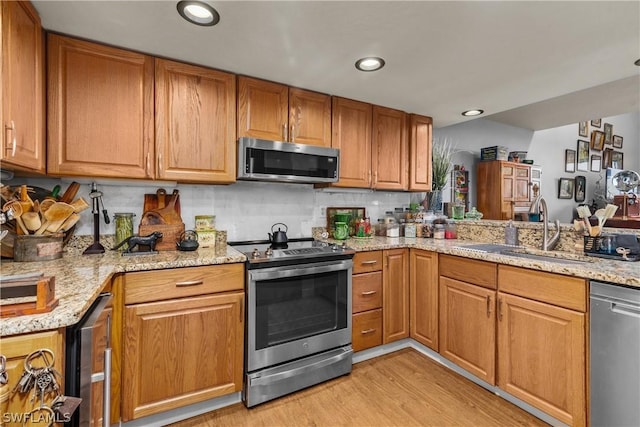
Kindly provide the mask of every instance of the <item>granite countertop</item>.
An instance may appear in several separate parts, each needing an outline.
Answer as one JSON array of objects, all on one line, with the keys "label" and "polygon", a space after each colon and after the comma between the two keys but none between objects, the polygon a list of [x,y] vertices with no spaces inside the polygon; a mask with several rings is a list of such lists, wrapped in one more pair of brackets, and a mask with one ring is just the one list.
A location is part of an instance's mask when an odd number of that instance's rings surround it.
[{"label": "granite countertop", "polygon": [[[228,245],[223,252],[212,249],[199,249],[193,252],[165,251],[155,255],[133,256],[121,256],[116,252],[109,251],[103,254],[86,256],[70,253],[58,260],[39,262],[2,262],[2,276],[42,271],[46,275],[55,276],[55,289],[59,302],[58,307],[48,313],[0,319],[0,336],[5,336],[67,327],[78,322],[115,273],[245,262],[247,257]],[[554,251],[543,254],[555,255],[583,262],[569,264],[490,253],[483,253],[466,250],[462,247],[485,242],[466,240],[438,240],[432,239],[375,237],[371,239],[347,239],[346,244],[357,251],[366,251],[399,248],[415,248],[555,273],[627,285],[640,288],[640,262],[628,262],[586,257],[580,254]],[[544,252],[527,249],[527,253],[540,254]]]},{"label": "granite countertop", "polygon": [[90,255],[65,254],[62,258],[50,261],[34,262],[22,262],[2,261],[2,276],[6,276],[36,272],[43,272],[45,276],[55,276],[55,294],[59,301],[58,306],[50,312],[34,315],[27,315],[0,319],[0,336],[5,336],[66,327],[78,322],[98,296],[111,278],[116,273],[208,265],[245,262],[246,258],[243,254],[228,245],[225,251],[210,249],[200,249],[191,252],[171,251],[162,251],[155,255],[121,256],[119,252],[108,251],[102,254]]}]

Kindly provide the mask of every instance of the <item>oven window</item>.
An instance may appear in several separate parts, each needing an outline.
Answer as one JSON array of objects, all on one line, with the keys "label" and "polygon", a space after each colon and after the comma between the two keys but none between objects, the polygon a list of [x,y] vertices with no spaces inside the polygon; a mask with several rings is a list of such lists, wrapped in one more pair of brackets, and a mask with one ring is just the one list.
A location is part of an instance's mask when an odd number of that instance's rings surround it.
[{"label": "oven window", "polygon": [[260,281],[256,282],[256,350],[323,333],[347,327],[347,289],[347,271],[339,271]]}]

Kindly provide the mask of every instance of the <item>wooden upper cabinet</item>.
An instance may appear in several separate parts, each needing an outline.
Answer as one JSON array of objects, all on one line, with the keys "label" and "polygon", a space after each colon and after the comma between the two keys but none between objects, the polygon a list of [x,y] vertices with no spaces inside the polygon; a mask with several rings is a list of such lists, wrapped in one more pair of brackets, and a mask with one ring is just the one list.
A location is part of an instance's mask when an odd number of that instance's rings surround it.
[{"label": "wooden upper cabinet", "polygon": [[43,34],[38,14],[29,2],[2,1],[0,5],[0,19],[2,54],[2,60],[0,94],[1,101],[0,118],[2,129],[0,156],[2,168],[32,171],[45,173],[45,144],[44,75]]},{"label": "wooden upper cabinet", "polygon": [[236,144],[235,119],[236,115],[236,80],[235,75],[206,68],[167,60],[155,59],[155,106],[157,167],[156,177],[160,179],[199,182],[212,182],[227,183],[235,181],[236,171],[235,156]]},{"label": "wooden upper cabinet", "polygon": [[329,147],[331,146],[331,99],[329,95],[296,88],[290,88],[285,85],[243,76],[239,76],[238,81],[238,137],[249,137]]},{"label": "wooden upper cabinet", "polygon": [[238,76],[238,136],[280,141],[287,141],[288,127],[288,87],[285,85],[243,76]]},{"label": "wooden upper cabinet", "polygon": [[349,187],[370,188],[372,184],[371,167],[371,152],[372,108],[370,104],[338,97],[333,97],[332,104],[332,147],[340,150],[340,158],[339,181],[331,185],[341,187]]},{"label": "wooden upper cabinet", "polygon": [[50,34],[48,38],[48,173],[55,175],[73,175],[140,178],[151,178],[155,177],[154,142],[154,109],[153,105],[154,83],[154,62],[150,56],[98,44]]},{"label": "wooden upper cabinet", "polygon": [[409,178],[408,189],[412,191],[432,191],[432,119],[429,117],[412,114],[409,117]]},{"label": "wooden upper cabinet", "polygon": [[289,88],[289,141],[297,143],[318,146],[331,147],[331,97],[328,95],[296,88]]},{"label": "wooden upper cabinet", "polygon": [[398,190],[406,190],[408,186],[408,149],[406,112],[378,106],[373,106],[372,159],[373,187],[377,189]]},{"label": "wooden upper cabinet", "polygon": [[485,161],[478,164],[477,182],[478,210],[484,214],[483,218],[500,220],[513,219],[517,213],[528,213],[531,201],[531,167],[525,164],[503,161]]}]

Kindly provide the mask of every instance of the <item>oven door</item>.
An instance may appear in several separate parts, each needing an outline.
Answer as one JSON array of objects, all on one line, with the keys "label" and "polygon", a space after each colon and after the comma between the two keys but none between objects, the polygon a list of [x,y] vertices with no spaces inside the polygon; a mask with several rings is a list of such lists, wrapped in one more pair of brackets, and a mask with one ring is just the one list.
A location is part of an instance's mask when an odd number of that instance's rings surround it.
[{"label": "oven door", "polygon": [[248,302],[247,317],[247,372],[290,361],[351,343],[351,288],[352,260],[331,261],[248,270],[247,291]]}]

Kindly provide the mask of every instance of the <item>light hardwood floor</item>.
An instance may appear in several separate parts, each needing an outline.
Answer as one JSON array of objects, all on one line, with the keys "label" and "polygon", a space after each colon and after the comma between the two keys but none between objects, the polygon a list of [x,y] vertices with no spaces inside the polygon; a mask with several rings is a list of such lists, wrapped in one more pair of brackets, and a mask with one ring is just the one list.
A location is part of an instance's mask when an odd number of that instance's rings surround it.
[{"label": "light hardwood floor", "polygon": [[175,427],[222,426],[395,426],[546,426],[547,424],[412,349],[404,349],[387,355],[356,364],[351,374],[260,405],[248,410],[241,403],[174,424]]}]

